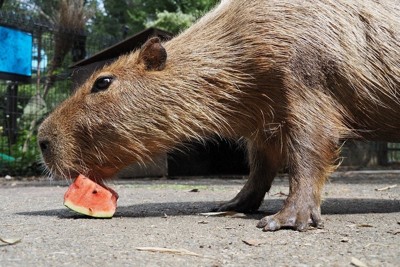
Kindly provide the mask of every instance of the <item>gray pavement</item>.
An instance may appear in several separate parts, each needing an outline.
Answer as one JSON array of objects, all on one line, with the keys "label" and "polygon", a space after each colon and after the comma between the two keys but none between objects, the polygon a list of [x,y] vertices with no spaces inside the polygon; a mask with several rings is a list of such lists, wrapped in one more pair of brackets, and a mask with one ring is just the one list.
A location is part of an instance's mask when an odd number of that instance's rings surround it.
[{"label": "gray pavement", "polygon": [[[230,199],[238,192],[244,183],[245,179],[203,179],[199,178],[168,180],[149,179],[114,181],[109,183],[119,194],[118,209],[113,219],[91,219],[75,214],[62,205],[63,195],[68,187],[66,181],[49,181],[45,179],[21,180],[0,178],[0,238],[22,238],[20,242],[13,245],[0,244],[0,267],[23,266],[352,266],[400,266],[400,172],[359,172],[335,173],[325,188],[322,210],[325,225],[325,229],[314,229],[304,233],[288,230],[266,233],[255,227],[257,221],[265,215],[276,212],[282,204],[288,189],[287,179],[283,176],[276,179],[258,214],[226,216],[204,216],[199,214],[209,211],[219,203]],[[144,252],[137,249],[145,247]]]}]

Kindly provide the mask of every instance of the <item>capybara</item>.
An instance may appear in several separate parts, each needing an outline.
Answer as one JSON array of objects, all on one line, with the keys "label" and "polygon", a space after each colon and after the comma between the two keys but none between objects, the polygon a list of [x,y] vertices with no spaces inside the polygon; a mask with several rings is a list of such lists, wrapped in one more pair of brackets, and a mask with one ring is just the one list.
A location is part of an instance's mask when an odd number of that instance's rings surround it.
[{"label": "capybara", "polygon": [[267,231],[289,228],[304,231],[310,226],[322,226],[320,207],[322,188],[327,178],[338,163],[339,140],[343,138],[360,138],[372,140],[400,141],[400,1],[396,0],[231,0],[225,0],[188,29],[164,44],[157,38],[151,38],[139,50],[123,56],[94,74],[67,100],[63,103],[44,121],[39,130],[38,140],[47,169],[56,175],[75,177],[79,172],[96,180],[113,176],[118,170],[134,162],[143,163],[185,141],[202,141],[215,136],[246,141],[250,167],[249,178],[242,190],[230,201],[220,206],[218,210],[254,211],[258,209],[277,172],[284,167],[289,171],[290,192],[282,208],[277,214],[263,218],[257,225]]}]

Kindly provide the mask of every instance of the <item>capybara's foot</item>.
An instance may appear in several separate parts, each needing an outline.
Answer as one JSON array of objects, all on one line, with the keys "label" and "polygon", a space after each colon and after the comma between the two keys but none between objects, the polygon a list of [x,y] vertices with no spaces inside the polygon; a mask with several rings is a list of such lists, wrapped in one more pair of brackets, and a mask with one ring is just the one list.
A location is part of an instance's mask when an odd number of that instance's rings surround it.
[{"label": "capybara's foot", "polygon": [[[214,211],[230,211],[245,212],[249,213],[257,211],[261,204],[264,198],[266,190],[261,186],[257,187],[251,186],[248,186],[249,182],[233,199],[225,203],[214,209]],[[257,190],[252,189],[257,188]]]},{"label": "capybara's foot", "polygon": [[254,198],[250,199],[248,198],[241,198],[239,195],[237,196],[231,200],[213,209],[213,211],[228,211],[245,212],[249,213],[257,211],[260,205],[261,205],[262,199],[260,200]]},{"label": "capybara's foot", "polygon": [[266,177],[262,176],[250,176],[248,181],[242,189],[234,198],[227,202],[214,209],[214,211],[231,211],[244,212],[249,213],[257,211],[261,204],[264,198],[265,194],[269,188],[275,174],[274,172],[272,175]]},{"label": "capybara's foot", "polygon": [[283,209],[277,213],[273,215],[262,218],[257,225],[258,228],[263,228],[263,231],[275,231],[281,229],[291,229],[299,231],[307,231],[310,225],[319,228],[323,228],[323,224],[320,210],[319,206],[315,204],[309,205],[309,203],[301,205],[296,204],[291,201],[287,201]]}]

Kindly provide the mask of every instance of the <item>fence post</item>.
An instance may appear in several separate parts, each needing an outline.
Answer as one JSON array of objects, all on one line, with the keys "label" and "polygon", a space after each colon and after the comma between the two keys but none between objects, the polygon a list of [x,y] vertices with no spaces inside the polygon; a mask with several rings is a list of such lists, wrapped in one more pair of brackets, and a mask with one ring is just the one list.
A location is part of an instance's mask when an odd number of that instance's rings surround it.
[{"label": "fence post", "polygon": [[18,130],[17,127],[17,106],[18,86],[18,82],[12,82],[7,85],[7,91],[4,98],[5,102],[5,109],[4,113],[5,117],[5,127],[4,131],[6,136],[8,136],[9,143],[9,147],[10,146],[16,143]]}]

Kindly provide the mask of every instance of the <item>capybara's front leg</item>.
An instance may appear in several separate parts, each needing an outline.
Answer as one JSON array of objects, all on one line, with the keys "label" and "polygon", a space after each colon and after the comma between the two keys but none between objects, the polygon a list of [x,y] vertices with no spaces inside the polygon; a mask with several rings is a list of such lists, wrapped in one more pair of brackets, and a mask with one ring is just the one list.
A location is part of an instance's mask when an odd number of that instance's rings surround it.
[{"label": "capybara's front leg", "polygon": [[248,142],[248,152],[250,168],[250,174],[248,180],[242,189],[233,199],[217,208],[216,211],[228,211],[249,212],[253,212],[257,210],[261,204],[267,191],[269,191],[273,180],[280,168],[283,162],[282,150],[279,141],[270,142],[267,146],[265,142],[257,142],[253,140]]},{"label": "capybara's front leg", "polygon": [[279,212],[274,215],[265,217],[258,223],[257,227],[261,228],[265,231],[274,231],[283,228],[287,228],[302,231],[306,231],[310,225],[317,227],[323,227],[320,208],[321,200],[321,191],[328,175],[333,170],[332,161],[336,155],[336,151],[334,143],[330,140],[322,141],[320,138],[317,142],[321,144],[320,150],[309,147],[313,141],[307,140],[299,140],[298,138],[292,146],[295,151],[289,151],[290,155],[289,164],[289,178],[290,188],[289,195],[285,202],[283,207]]}]

